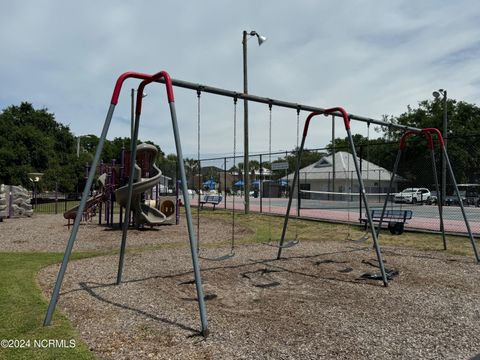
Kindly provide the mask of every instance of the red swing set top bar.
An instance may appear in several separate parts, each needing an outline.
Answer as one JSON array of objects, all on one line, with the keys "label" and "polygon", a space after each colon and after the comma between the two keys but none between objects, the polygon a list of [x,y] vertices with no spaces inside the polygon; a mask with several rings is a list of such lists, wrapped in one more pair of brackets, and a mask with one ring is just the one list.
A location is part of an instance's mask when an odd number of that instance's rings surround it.
[{"label": "red swing set top bar", "polygon": [[[261,103],[310,112],[313,112],[319,114],[326,114],[326,109],[319,107],[312,106],[275,99],[257,96],[251,94],[247,94],[201,84],[197,83],[193,83],[177,79],[171,79],[171,85],[192,90],[205,92],[228,97],[241,99]],[[406,131],[410,130],[416,132],[421,132],[421,129],[413,127],[390,123],[383,121],[352,114],[348,114],[348,118],[351,120],[355,120],[387,127],[401,129]],[[332,115],[338,117],[343,117],[342,113],[338,111],[330,113]],[[165,83],[164,79],[159,79],[158,82]]]},{"label": "red swing set top bar", "polygon": [[[126,72],[119,76],[116,82],[112,96],[111,103],[113,105],[117,105],[122,86],[125,80],[129,78],[133,78],[140,79],[146,81],[143,87],[147,84],[151,82],[160,82],[160,78],[162,83],[166,84],[167,96],[169,103],[174,102],[173,88],[171,79],[168,73],[164,71],[161,71],[153,75],[135,72]],[[139,93],[142,94],[142,92]]]},{"label": "red swing set top bar", "polygon": [[434,145],[432,137],[432,134],[437,135],[438,141],[439,139],[440,146],[442,149],[446,146],[445,145],[443,137],[441,133],[438,129],[434,128],[425,128],[420,131],[421,132],[412,131],[408,131],[403,134],[400,141],[400,148],[402,151],[405,150],[406,146],[406,142],[409,137],[416,135],[424,134],[427,140],[428,145],[427,143],[428,148],[432,150],[434,149]]},{"label": "red swing set top bar", "polygon": [[[313,112],[309,114],[305,122],[304,126],[303,137],[306,137],[308,132],[309,124],[313,117],[324,114],[324,115],[335,114],[336,116],[340,116],[342,117],[344,121],[345,129],[348,130],[350,129],[350,118],[348,113],[343,108],[339,107],[333,107],[335,108],[324,109],[323,112]],[[335,113],[338,113],[342,115],[338,115]]]},{"label": "red swing set top bar", "polygon": [[159,79],[164,79],[165,84],[166,86],[168,102],[170,103],[174,102],[173,88],[170,77],[168,73],[164,71],[161,71],[149,77],[148,79],[144,79],[140,84],[137,91],[136,108],[136,115],[141,115],[143,97],[143,93],[145,86],[153,82],[158,82]]}]

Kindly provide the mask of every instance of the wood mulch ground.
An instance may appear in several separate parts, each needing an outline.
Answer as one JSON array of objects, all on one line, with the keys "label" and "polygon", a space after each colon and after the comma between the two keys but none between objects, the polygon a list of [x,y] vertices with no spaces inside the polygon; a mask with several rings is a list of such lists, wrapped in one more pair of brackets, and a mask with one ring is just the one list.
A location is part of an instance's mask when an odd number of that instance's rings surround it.
[{"label": "wood mulch ground", "polygon": [[[469,257],[447,255],[440,252],[425,252],[390,246],[382,248],[387,268],[400,271],[386,289],[379,281],[361,279],[365,272],[377,272],[375,256],[370,243],[335,242],[319,240],[301,243],[296,247],[284,250],[285,259],[275,260],[277,249],[264,245],[244,245],[236,247],[236,257],[223,262],[201,261],[211,335],[205,340],[198,335],[200,323],[191,267],[190,251],[187,247],[158,249],[127,254],[126,258],[123,285],[114,286],[118,256],[112,255],[74,261],[69,264],[57,309],[65,313],[93,352],[101,359],[467,359],[480,358],[480,313],[479,298],[480,267]],[[37,277],[46,297],[50,295],[58,269],[58,265],[43,269]],[[211,220],[211,225],[204,235],[212,242],[229,243],[224,223]],[[169,242],[187,241],[184,228],[172,226],[160,241]],[[47,244],[51,231],[40,226],[46,221],[38,224],[37,235]],[[228,252],[224,249],[204,249],[203,254],[209,256]],[[96,243],[101,240],[87,237],[83,241]],[[148,236],[154,232],[142,231],[137,237]],[[132,236],[132,244],[144,241]]]}]

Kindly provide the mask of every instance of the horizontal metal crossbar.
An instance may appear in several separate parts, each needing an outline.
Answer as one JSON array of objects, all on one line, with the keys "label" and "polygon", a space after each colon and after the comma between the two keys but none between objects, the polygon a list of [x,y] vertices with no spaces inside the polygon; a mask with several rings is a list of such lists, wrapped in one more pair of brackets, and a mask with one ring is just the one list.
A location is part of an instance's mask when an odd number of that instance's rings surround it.
[{"label": "horizontal metal crossbar", "polygon": [[[295,109],[300,111],[315,112],[321,114],[325,113],[326,109],[319,107],[289,102],[281,100],[263,97],[258,96],[210,86],[202,84],[189,82],[177,79],[171,79],[172,85],[178,87],[184,88],[192,90],[224,96],[233,98],[240,99],[282,107]],[[407,131],[421,132],[421,129],[403,125],[390,123],[372,118],[351,114],[349,114],[349,119],[387,127],[401,129]],[[342,117],[341,113],[334,112],[328,114],[338,117]],[[159,82],[164,83],[164,78],[156,81]]]}]

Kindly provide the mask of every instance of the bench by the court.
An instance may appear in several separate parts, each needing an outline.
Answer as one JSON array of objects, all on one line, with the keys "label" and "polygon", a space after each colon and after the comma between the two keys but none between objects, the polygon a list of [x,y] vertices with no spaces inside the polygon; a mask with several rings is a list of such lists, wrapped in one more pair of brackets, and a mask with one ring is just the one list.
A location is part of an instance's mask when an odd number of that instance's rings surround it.
[{"label": "bench by the court", "polygon": [[223,196],[219,195],[205,195],[200,201],[200,207],[203,208],[203,205],[206,204],[211,204],[213,205],[213,209],[215,209],[216,205],[217,205],[223,200]]},{"label": "bench by the court", "polygon": [[[407,210],[391,209],[384,212],[383,222],[388,223],[388,228],[391,233],[395,235],[399,235],[403,233],[404,229],[404,225],[408,220],[412,219],[413,214],[413,210]],[[371,212],[372,221],[379,222],[382,214],[382,209],[372,209]],[[365,223],[365,229],[368,225],[368,220],[365,218],[360,220]]]}]

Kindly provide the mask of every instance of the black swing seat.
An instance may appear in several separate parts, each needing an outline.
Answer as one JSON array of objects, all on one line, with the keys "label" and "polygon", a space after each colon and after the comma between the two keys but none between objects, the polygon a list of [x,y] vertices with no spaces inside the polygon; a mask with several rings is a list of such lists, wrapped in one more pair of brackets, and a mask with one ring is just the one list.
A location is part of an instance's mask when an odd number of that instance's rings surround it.
[{"label": "black swing seat", "polygon": [[299,245],[299,240],[292,240],[287,242],[282,245],[278,244],[267,243],[266,245],[278,248],[282,248],[282,249],[286,248],[290,248],[296,246],[298,243]]},{"label": "black swing seat", "polygon": [[235,253],[233,251],[228,254],[226,254],[222,256],[210,258],[210,257],[199,256],[202,260],[213,261],[222,261],[227,260],[234,257],[235,255]]}]

